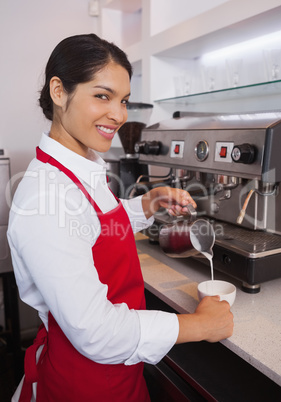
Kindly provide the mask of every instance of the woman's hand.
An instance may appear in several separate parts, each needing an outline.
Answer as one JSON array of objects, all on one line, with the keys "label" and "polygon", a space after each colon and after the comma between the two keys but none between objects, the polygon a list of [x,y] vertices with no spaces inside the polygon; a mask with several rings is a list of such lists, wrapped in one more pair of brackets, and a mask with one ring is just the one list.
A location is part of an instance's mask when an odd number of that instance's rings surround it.
[{"label": "woman's hand", "polygon": [[225,339],[231,336],[233,332],[234,323],[233,322],[233,315],[230,310],[230,305],[225,301],[219,301],[219,296],[208,296],[203,298],[201,302],[198,305],[194,314],[182,314],[178,315],[179,323],[179,334],[177,343],[183,343],[193,341],[200,341],[205,340],[211,342],[217,342],[223,339]]},{"label": "woman's hand", "polygon": [[185,215],[189,213],[187,206],[189,204],[196,208],[197,205],[188,192],[184,190],[165,186],[166,187],[157,187],[151,190],[142,197],[142,204],[144,212],[147,218],[148,218],[158,211],[160,207],[166,208],[171,215],[176,216]]}]

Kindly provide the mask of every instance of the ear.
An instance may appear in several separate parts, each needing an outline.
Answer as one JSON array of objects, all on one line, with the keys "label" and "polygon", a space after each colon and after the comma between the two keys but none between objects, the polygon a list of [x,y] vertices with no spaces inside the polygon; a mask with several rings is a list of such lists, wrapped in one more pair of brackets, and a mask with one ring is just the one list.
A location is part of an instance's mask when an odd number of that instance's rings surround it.
[{"label": "ear", "polygon": [[52,99],[54,104],[60,107],[63,107],[65,104],[67,100],[67,97],[63,87],[62,81],[57,77],[55,76],[51,78],[49,86],[50,86],[50,95]]}]

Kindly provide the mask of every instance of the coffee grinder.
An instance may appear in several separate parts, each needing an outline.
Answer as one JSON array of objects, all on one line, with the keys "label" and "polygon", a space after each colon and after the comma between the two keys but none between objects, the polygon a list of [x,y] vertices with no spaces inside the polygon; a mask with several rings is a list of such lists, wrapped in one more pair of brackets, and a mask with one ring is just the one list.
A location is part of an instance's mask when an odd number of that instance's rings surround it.
[{"label": "coffee grinder", "polygon": [[103,156],[105,161],[107,162],[107,173],[109,181],[109,186],[115,195],[121,198],[129,198],[131,192],[139,176],[148,174],[148,169],[147,165],[139,164],[139,156],[135,151],[135,144],[141,140],[142,131],[148,123],[152,111],[153,105],[144,103],[136,103],[130,102],[127,104],[128,116],[128,121],[119,129],[118,133],[123,149],[117,148],[112,149]]}]

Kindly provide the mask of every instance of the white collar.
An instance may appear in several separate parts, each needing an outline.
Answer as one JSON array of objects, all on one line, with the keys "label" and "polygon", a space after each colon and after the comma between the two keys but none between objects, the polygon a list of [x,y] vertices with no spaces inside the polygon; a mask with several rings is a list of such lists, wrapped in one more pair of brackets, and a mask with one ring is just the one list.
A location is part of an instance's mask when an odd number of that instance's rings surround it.
[{"label": "white collar", "polygon": [[49,132],[44,132],[41,138],[39,146],[42,150],[55,159],[68,169],[76,176],[81,179],[93,188],[95,188],[98,181],[97,178],[103,176],[104,178],[106,171],[106,162],[92,149],[90,155],[92,159],[87,159],[65,147],[61,144],[55,140],[49,137]]}]

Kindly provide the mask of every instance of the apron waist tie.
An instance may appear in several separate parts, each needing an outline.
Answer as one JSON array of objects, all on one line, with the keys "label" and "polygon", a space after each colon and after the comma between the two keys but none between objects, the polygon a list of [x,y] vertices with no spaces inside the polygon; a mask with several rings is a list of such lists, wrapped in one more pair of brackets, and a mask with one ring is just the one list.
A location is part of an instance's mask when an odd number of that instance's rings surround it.
[{"label": "apron waist tie", "polygon": [[[24,367],[25,375],[20,397],[19,402],[30,402],[32,395],[32,384],[38,382],[38,377],[37,364],[39,364],[41,360],[44,356],[47,350],[47,339],[48,335],[45,327],[42,323],[38,331],[37,335],[32,345],[26,350],[24,363]],[[43,345],[44,345],[40,355],[38,363],[36,363],[36,353],[38,348]]]}]

